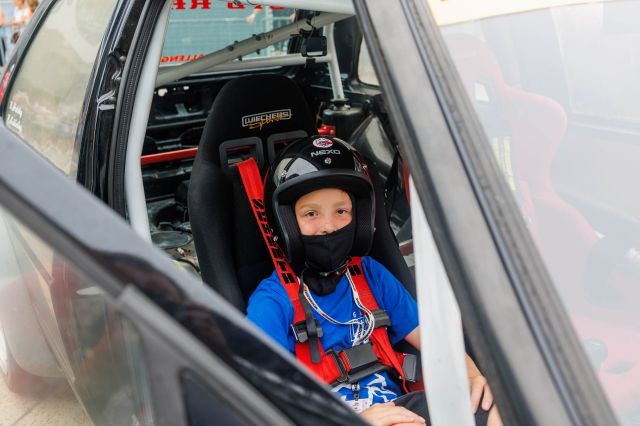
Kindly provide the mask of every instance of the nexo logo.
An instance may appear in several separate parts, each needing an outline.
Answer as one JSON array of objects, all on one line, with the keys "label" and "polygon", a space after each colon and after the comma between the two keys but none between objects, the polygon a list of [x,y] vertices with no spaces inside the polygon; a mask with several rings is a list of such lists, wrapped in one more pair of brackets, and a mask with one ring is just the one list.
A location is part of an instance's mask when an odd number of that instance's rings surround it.
[{"label": "nexo logo", "polygon": [[330,139],[324,138],[317,138],[312,142],[314,146],[318,147],[319,148],[327,148],[332,147],[333,143]]}]

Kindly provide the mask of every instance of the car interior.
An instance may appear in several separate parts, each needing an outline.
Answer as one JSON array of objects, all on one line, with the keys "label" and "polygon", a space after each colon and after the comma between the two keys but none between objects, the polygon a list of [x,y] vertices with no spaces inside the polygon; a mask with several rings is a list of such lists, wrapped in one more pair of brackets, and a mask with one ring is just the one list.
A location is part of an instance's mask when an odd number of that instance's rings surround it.
[{"label": "car interior", "polygon": [[[243,36],[220,24],[220,28],[236,37],[204,53],[194,49],[188,38],[200,27],[187,25],[186,11],[167,7],[148,50],[146,63],[156,65],[140,84],[139,113],[149,120],[131,121],[138,139],[128,140],[129,172],[126,176],[128,217],[134,229],[166,251],[181,267],[195,274],[242,311],[255,285],[272,271],[272,265],[248,206],[234,163],[253,155],[263,174],[276,153],[294,139],[315,133],[336,136],[353,145],[366,158],[376,178],[376,235],[371,255],[385,265],[415,296],[407,171],[392,130],[379,87],[365,82],[371,80],[363,66],[367,52],[355,18],[328,7],[324,12],[266,7],[258,15],[266,24],[261,31]],[[615,270],[615,264],[634,246],[615,238],[617,230],[601,225],[602,210],[568,186],[570,175],[560,176],[558,163],[576,146],[576,120],[555,97],[543,95],[544,90],[527,90],[510,71],[509,65],[519,60],[506,44],[502,52],[488,33],[484,40],[474,35],[476,29],[470,23],[468,28],[444,30],[443,35],[472,104],[482,122],[500,168],[519,205],[533,240],[538,246],[565,300],[577,301],[571,308],[575,328],[583,332],[588,355],[599,363],[601,342],[612,350],[618,344],[600,332],[595,345],[586,332],[598,327],[587,318],[608,316],[617,308],[621,336],[627,333],[628,312],[615,307],[622,302],[613,288],[632,288],[630,275]],[[229,13],[227,21],[243,24],[252,7],[233,3],[215,2]],[[284,113],[272,121],[250,122],[263,113]],[[609,380],[617,381],[625,375],[616,375]],[[536,124],[528,118],[536,115]]]},{"label": "car interior", "polygon": [[[105,132],[110,140],[94,152],[78,153],[80,160],[56,152],[59,146],[75,146],[75,122],[57,121],[53,104],[32,102],[33,111],[49,118],[40,124],[67,137],[64,143],[49,143],[48,133],[34,145],[48,158],[65,157],[58,167],[68,172],[78,166],[74,160],[101,163],[90,175],[101,183],[81,181],[125,218],[137,234],[165,252],[184,273],[192,274],[244,314],[249,297],[258,283],[275,269],[251,209],[235,164],[254,157],[264,177],[274,157],[292,141],[315,134],[338,137],[357,149],[369,166],[376,194],[375,235],[370,255],[391,271],[415,298],[416,294],[409,175],[371,59],[350,2],[338,0],[282,0],[285,4],[308,5],[316,11],[276,6],[275,0],[265,0],[263,6],[237,1],[166,0],[147,40],[134,39],[128,55],[122,55],[122,80],[114,79],[106,86],[124,85],[117,102],[104,98],[117,122]],[[575,22],[571,6],[443,23],[438,21],[450,58],[490,144],[498,169],[502,173],[574,328],[613,406],[634,422],[640,417],[637,397],[640,378],[638,316],[633,302],[640,296],[639,222],[640,203],[631,194],[640,172],[637,163],[639,129],[634,99],[619,104],[605,83],[594,92],[593,75],[605,80],[619,56],[637,66],[636,56],[626,54],[637,46],[638,32],[625,48],[618,45],[625,30],[617,25],[623,14],[612,1],[609,7],[581,5]],[[628,74],[615,75],[620,87],[612,92],[632,92],[638,75],[630,65]],[[91,300],[74,290],[79,312],[98,312]],[[428,233],[417,217],[415,223],[416,240]],[[586,34],[596,40],[586,53],[581,48]],[[125,66],[144,58],[140,71],[133,72]],[[17,105],[29,105],[29,99],[16,90]],[[13,122],[5,120],[13,132],[30,120]],[[62,292],[60,311],[72,311]],[[581,55],[598,58],[590,74],[589,63]],[[594,18],[582,29],[581,14]],[[63,78],[65,94],[75,80]],[[66,20],[67,10],[59,9],[57,20]],[[86,346],[95,346],[88,331]],[[22,117],[23,111],[17,107],[11,112]],[[10,81],[11,67],[2,82]],[[78,111],[84,98],[77,96]],[[408,344],[398,348],[408,353]]]},{"label": "car interior", "polygon": [[[252,289],[274,269],[248,205],[234,163],[253,156],[264,174],[275,154],[294,139],[310,134],[334,135],[353,145],[367,160],[376,178],[376,235],[371,255],[385,265],[414,296],[412,239],[408,192],[408,174],[390,124],[379,87],[365,82],[376,78],[372,68],[365,69],[367,51],[354,17],[329,11],[322,12],[264,7],[265,31],[203,53],[182,50],[172,29],[182,10],[165,10],[166,35],[158,30],[147,57],[147,63],[159,64],[141,96],[141,115],[148,115],[146,127],[130,134],[145,135],[129,142],[128,150],[141,166],[126,174],[128,215],[133,228],[167,252],[182,268],[191,271],[243,312]],[[595,229],[600,213],[558,191],[557,164],[574,132],[564,105],[536,90],[529,91],[506,79],[494,53],[479,37],[444,32],[445,39],[472,103],[483,125],[499,166],[518,203],[528,227],[567,300],[580,301],[572,308],[574,325],[584,337],[599,327],[587,318],[610,315],[616,293],[601,283],[624,284],[630,278],[605,265],[605,276],[594,270],[585,275],[585,264],[603,265],[592,257],[612,259],[612,249],[620,259],[631,246],[620,247]],[[600,362],[602,342],[614,351],[617,343],[602,334],[598,339],[585,339],[585,348],[595,363]],[[261,113],[284,112],[277,120],[250,122]],[[228,4],[243,22],[250,6]],[[621,381],[626,376],[616,373],[604,381]],[[531,115],[538,117],[537,125],[532,127]],[[618,320],[625,322],[623,310]]]},{"label": "car interior", "polygon": [[[119,186],[113,201],[108,195],[103,198],[115,211],[122,213],[137,234],[162,250],[187,274],[192,274],[244,314],[248,298],[260,281],[270,275],[274,267],[242,186],[236,163],[252,156],[264,175],[275,156],[292,141],[311,135],[333,135],[356,147],[368,164],[376,195],[375,235],[371,255],[390,270],[415,297],[408,187],[408,176],[392,133],[379,88],[359,81],[357,63],[363,43],[355,18],[338,7],[327,7],[322,11],[298,10],[274,6],[252,7],[233,2],[211,1],[214,11],[203,7],[209,2],[195,2],[203,8],[180,8],[181,1],[166,1],[156,20],[144,49],[134,43],[143,58],[139,74],[123,76],[123,81],[135,81],[135,96],[121,128],[126,128],[124,137],[114,137],[103,176],[110,185]],[[61,359],[68,348],[85,377],[73,383],[90,415],[102,418],[120,405],[142,417],[137,400],[103,406],[104,385],[112,387],[115,400],[138,370],[118,355],[125,353],[127,326],[122,326],[111,312],[103,292],[64,270],[55,273],[65,276],[51,293],[51,323],[79,323],[77,329],[60,337]],[[97,379],[101,372],[90,368],[107,361],[123,367],[121,377],[106,385]],[[20,378],[36,377],[27,392],[41,385],[40,372],[28,366],[19,370]],[[57,360],[51,355],[49,377],[58,378],[73,370],[59,371]],[[190,291],[213,295],[189,279]],[[400,352],[416,352],[406,343],[395,347]],[[65,20],[63,11],[57,10],[56,19]],[[39,324],[33,324],[34,334],[40,334]],[[256,22],[245,21],[251,13]],[[244,351],[251,348],[241,341]]]},{"label": "car interior", "polygon": [[[381,87],[350,0],[281,0],[263,0],[259,6],[244,0],[93,1],[93,9],[74,0],[47,3],[42,32],[22,43],[26,55],[7,70],[0,85],[0,100],[8,86],[5,127],[123,216],[138,235],[162,250],[178,267],[198,280],[183,280],[194,294],[224,297],[242,325],[247,302],[255,287],[275,269],[252,211],[236,163],[253,157],[263,177],[277,154],[294,140],[312,135],[337,136],[358,150],[368,165],[376,196],[374,239],[370,255],[385,266],[415,298],[413,230],[422,266],[442,254],[417,198],[410,200],[410,177],[400,144],[393,130]],[[640,297],[639,202],[632,189],[640,176],[638,158],[640,126],[634,94],[640,93],[637,76],[640,33],[626,18],[631,1],[510,7],[481,16],[440,16],[433,14],[450,57],[436,59],[459,73],[429,78],[466,94],[470,104],[454,106],[474,110],[480,123],[507,188],[524,221],[509,214],[508,230],[531,238],[531,251],[524,245],[497,247],[506,267],[510,256],[536,267],[556,288],[541,287],[530,277],[531,294],[558,300],[612,405],[624,424],[639,424],[640,324],[634,302]],[[84,405],[95,414],[107,416],[122,400],[127,409],[143,418],[145,401],[128,401],[126,377],[137,376],[137,366],[129,364],[130,326],[105,307],[105,295],[93,282],[64,267],[41,268],[37,262],[59,258],[43,240],[32,254],[26,230],[3,238],[22,250],[12,276],[28,270],[19,294],[27,310],[4,305],[16,312],[39,313],[28,321],[16,316],[10,333],[0,323],[0,353],[7,334],[12,388],[28,393],[43,386],[42,377],[56,378],[80,372],[71,386],[94,399]],[[446,306],[423,291],[457,290],[446,282],[455,272],[438,263],[423,268],[444,279],[424,279],[421,306]],[[42,79],[42,64],[50,64],[50,39],[65,41],[58,48],[65,53],[58,69]],[[459,338],[456,350],[461,352],[464,337],[458,320],[422,337]],[[103,382],[91,380],[105,373],[124,378],[111,382],[114,406],[103,405]],[[232,347],[235,356],[248,351],[262,358],[244,371],[262,367],[264,341],[255,346]],[[474,159],[442,173],[474,178]],[[402,55],[396,41],[379,38],[380,47]],[[479,183],[475,195],[480,200],[498,179]],[[448,293],[454,314],[468,301]],[[491,302],[499,293],[482,288],[470,298],[487,297]],[[477,237],[470,227],[454,230],[470,242]],[[441,140],[419,140],[421,147],[435,151]],[[39,339],[22,348],[20,334],[34,334]],[[528,295],[518,294],[518,309],[527,310]],[[453,2],[429,2],[432,12],[445,4],[456,10]],[[95,368],[112,354],[106,360],[122,370]],[[522,292],[515,279],[502,288]],[[482,212],[487,223],[496,218],[489,208]],[[119,15],[136,24],[119,28]],[[415,71],[404,64],[387,63],[406,72]],[[396,351],[413,352],[407,343],[399,344]],[[267,375],[256,374],[251,383],[260,383]],[[446,197],[459,198],[456,185]],[[470,341],[464,341],[466,351],[474,356]],[[84,54],[88,44],[99,54]],[[465,205],[451,215],[466,215]],[[439,151],[424,163],[440,160]],[[489,236],[499,243],[501,230]],[[138,277],[140,286],[154,277]],[[433,351],[422,351],[427,364]],[[440,191],[441,183],[425,182]]]},{"label": "car interior", "polygon": [[[371,168],[376,160],[385,172],[401,170],[392,166],[395,149],[381,124],[386,117],[374,115],[372,106],[362,107],[374,97],[354,94],[354,102],[346,105],[347,99],[340,99],[340,108],[332,108],[332,115],[346,122],[344,126],[319,128],[330,123],[321,121],[322,111],[328,108],[333,95],[331,84],[327,84],[327,62],[303,59],[302,64],[293,66],[269,66],[267,71],[262,69],[240,70],[193,76],[189,70],[176,81],[157,84],[154,72],[150,81],[140,80],[140,90],[149,94],[139,96],[134,116],[146,115],[144,120],[131,119],[130,138],[127,142],[127,157],[134,155],[133,172],[125,174],[129,217],[135,230],[161,248],[184,269],[200,277],[242,312],[249,294],[261,279],[269,275],[273,268],[239,182],[233,163],[253,155],[265,171],[268,161],[289,142],[302,136],[331,131],[349,141],[353,129],[358,128],[353,139],[366,147],[371,139],[391,153],[384,160],[391,159],[389,165],[372,158]],[[376,186],[378,198],[377,235],[379,258],[403,280],[409,288],[414,288],[411,276],[389,226],[383,184]],[[95,331],[109,324],[108,329],[120,335],[118,324],[113,328],[111,318],[101,316],[101,305],[72,292],[74,309],[81,313],[96,312],[94,321],[83,321],[86,332],[80,335],[81,347],[96,347]],[[286,109],[289,118],[254,125],[243,117]],[[163,41],[164,28],[160,28],[152,41],[147,58],[157,67],[163,62],[159,56]],[[405,209],[393,214],[399,230],[408,217],[407,205],[399,202]],[[120,340],[113,338],[108,345],[118,353],[126,353],[118,345]],[[301,49],[303,40],[299,40],[290,49]],[[79,383],[88,390],[94,383]],[[201,400],[206,389],[197,388]],[[395,179],[398,186],[404,183],[404,179]],[[98,406],[96,412],[109,411]],[[343,115],[355,119],[345,121]],[[65,304],[63,311],[69,310],[69,304]]]},{"label": "car interior", "polygon": [[[154,244],[166,251],[181,267],[201,276],[202,280],[241,310],[258,282],[272,272],[273,266],[254,219],[234,163],[253,156],[264,174],[276,154],[290,142],[307,135],[326,134],[339,137],[351,144],[363,154],[374,173],[377,199],[376,232],[371,254],[388,268],[415,295],[412,273],[411,239],[406,171],[390,129],[378,88],[359,82],[354,74],[362,39],[354,19],[344,15],[292,10],[296,19],[290,24],[301,28],[288,41],[287,57],[301,61],[300,65],[271,67],[267,70],[260,69],[259,59],[253,59],[256,69],[244,69],[249,60],[226,62],[227,70],[237,63],[243,70],[193,74],[196,65],[202,70],[209,69],[218,53],[178,65],[163,66],[161,58],[142,149],[141,168],[144,196],[128,197],[128,204],[145,202],[147,217],[140,221],[144,233],[144,219],[148,219],[148,231]],[[286,110],[288,117],[251,125],[248,116]],[[341,52],[334,53],[338,45],[313,21],[328,22],[326,29],[343,38],[352,38],[349,44],[340,43]],[[328,43],[323,56],[303,56],[298,52],[308,50],[307,45]],[[136,230],[137,219],[129,206],[130,220]],[[340,79],[331,78],[332,67],[342,74]],[[298,22],[314,23],[307,32]],[[136,180],[137,174],[127,174],[125,179]],[[337,62],[340,57],[345,58],[342,70]],[[162,84],[169,76],[180,79]],[[282,60],[275,55],[270,62]],[[179,16],[180,10],[170,12]]]}]

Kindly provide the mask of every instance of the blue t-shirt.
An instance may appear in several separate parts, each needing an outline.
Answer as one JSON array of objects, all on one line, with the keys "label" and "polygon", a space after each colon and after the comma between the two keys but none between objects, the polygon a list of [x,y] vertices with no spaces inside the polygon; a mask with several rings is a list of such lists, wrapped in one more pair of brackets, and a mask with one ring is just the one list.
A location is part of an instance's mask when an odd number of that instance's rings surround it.
[{"label": "blue t-shirt", "polygon": [[[385,310],[390,317],[391,326],[387,329],[392,346],[400,341],[418,326],[418,318],[416,302],[397,279],[382,265],[370,257],[366,256],[362,258],[362,265],[367,281],[380,308]],[[249,299],[248,308],[248,318],[289,351],[295,354],[295,340],[291,327],[294,317],[294,310],[284,287],[275,272],[261,282]],[[311,294],[319,307],[332,318],[341,322],[358,319],[363,327],[366,321],[361,311],[355,304],[348,280],[344,275],[333,293],[323,296]],[[403,394],[402,388],[387,375],[386,371],[363,378],[359,383],[359,399],[364,401],[365,406],[392,400]],[[324,349],[341,350],[353,346],[357,325],[336,325],[328,321],[314,311],[314,315],[321,325],[323,332],[321,343]],[[341,384],[332,389],[345,401],[353,401],[354,397],[353,386],[348,384]]]}]

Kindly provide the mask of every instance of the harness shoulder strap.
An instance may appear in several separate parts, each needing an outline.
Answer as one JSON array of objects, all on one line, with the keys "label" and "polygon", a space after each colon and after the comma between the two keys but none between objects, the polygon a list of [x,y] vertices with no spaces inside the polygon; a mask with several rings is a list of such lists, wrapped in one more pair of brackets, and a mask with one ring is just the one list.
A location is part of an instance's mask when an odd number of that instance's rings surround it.
[{"label": "harness shoulder strap", "polygon": [[[294,326],[299,323],[307,321],[308,317],[305,313],[304,305],[300,297],[300,286],[296,275],[287,261],[282,251],[275,242],[270,228],[267,221],[263,197],[263,184],[257,164],[253,158],[237,163],[237,165],[250,205],[269,251],[281,282],[285,289],[294,309]],[[304,342],[296,341],[295,349],[297,358],[321,379],[328,383],[333,383],[337,378],[344,377],[346,373],[340,370],[339,365],[331,354],[324,354],[318,335]],[[384,365],[393,367],[402,379],[403,385],[407,391],[402,367],[401,354],[396,353],[391,346],[385,327],[377,327],[373,333],[371,339],[375,353]],[[348,266],[351,275],[362,302],[367,309],[374,311],[379,309],[378,304],[372,293],[363,271],[360,257],[352,259]]]},{"label": "harness shoulder strap", "polygon": [[[402,359],[404,354],[400,354],[395,351],[392,346],[389,339],[386,327],[376,327],[371,336],[374,350],[383,363],[393,367],[395,371],[399,374],[406,392],[408,391],[402,366]],[[359,257],[354,257],[348,266],[352,278],[357,291],[364,306],[371,311],[379,310],[379,306],[366,279],[362,266],[362,259]]]},{"label": "harness shoulder strap", "polygon": [[[250,158],[237,164],[238,169],[252,210],[279,277],[293,306],[294,312],[294,325],[308,320],[304,307],[299,295],[300,286],[296,275],[287,261],[284,254],[275,241],[267,221],[263,197],[263,184],[257,164],[254,158]],[[318,335],[309,336],[309,340],[304,342],[296,341],[295,350],[297,358],[317,375],[323,379],[330,380],[341,375],[335,364],[323,362],[324,354]]]},{"label": "harness shoulder strap", "polygon": [[[279,277],[291,301],[298,301],[298,291],[299,285],[295,274],[286,260],[284,254],[275,242],[267,221],[265,208],[263,200],[263,186],[259,170],[255,159],[251,158],[247,160],[237,163],[237,166],[252,210],[264,240],[269,250],[273,262]],[[304,320],[304,313],[301,306],[297,309],[298,303],[294,303],[294,321]]]}]

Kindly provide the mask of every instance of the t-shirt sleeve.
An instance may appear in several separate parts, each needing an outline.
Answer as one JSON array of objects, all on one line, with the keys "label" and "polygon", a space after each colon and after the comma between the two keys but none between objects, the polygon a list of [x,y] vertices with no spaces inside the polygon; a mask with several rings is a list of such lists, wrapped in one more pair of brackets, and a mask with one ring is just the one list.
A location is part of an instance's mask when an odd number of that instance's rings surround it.
[{"label": "t-shirt sleeve", "polygon": [[417,303],[395,276],[382,265],[370,257],[365,257],[363,260],[363,266],[368,279],[370,283],[375,283],[371,286],[380,307],[384,308],[391,320],[391,325],[388,329],[389,336],[391,344],[394,345],[403,339],[419,325]]},{"label": "t-shirt sleeve", "polygon": [[282,286],[278,280],[274,280],[272,276],[262,281],[256,289],[249,299],[247,310],[247,318],[283,347],[293,353],[295,349],[294,342],[289,339],[289,330],[293,320],[293,307],[287,296],[286,291]]}]

